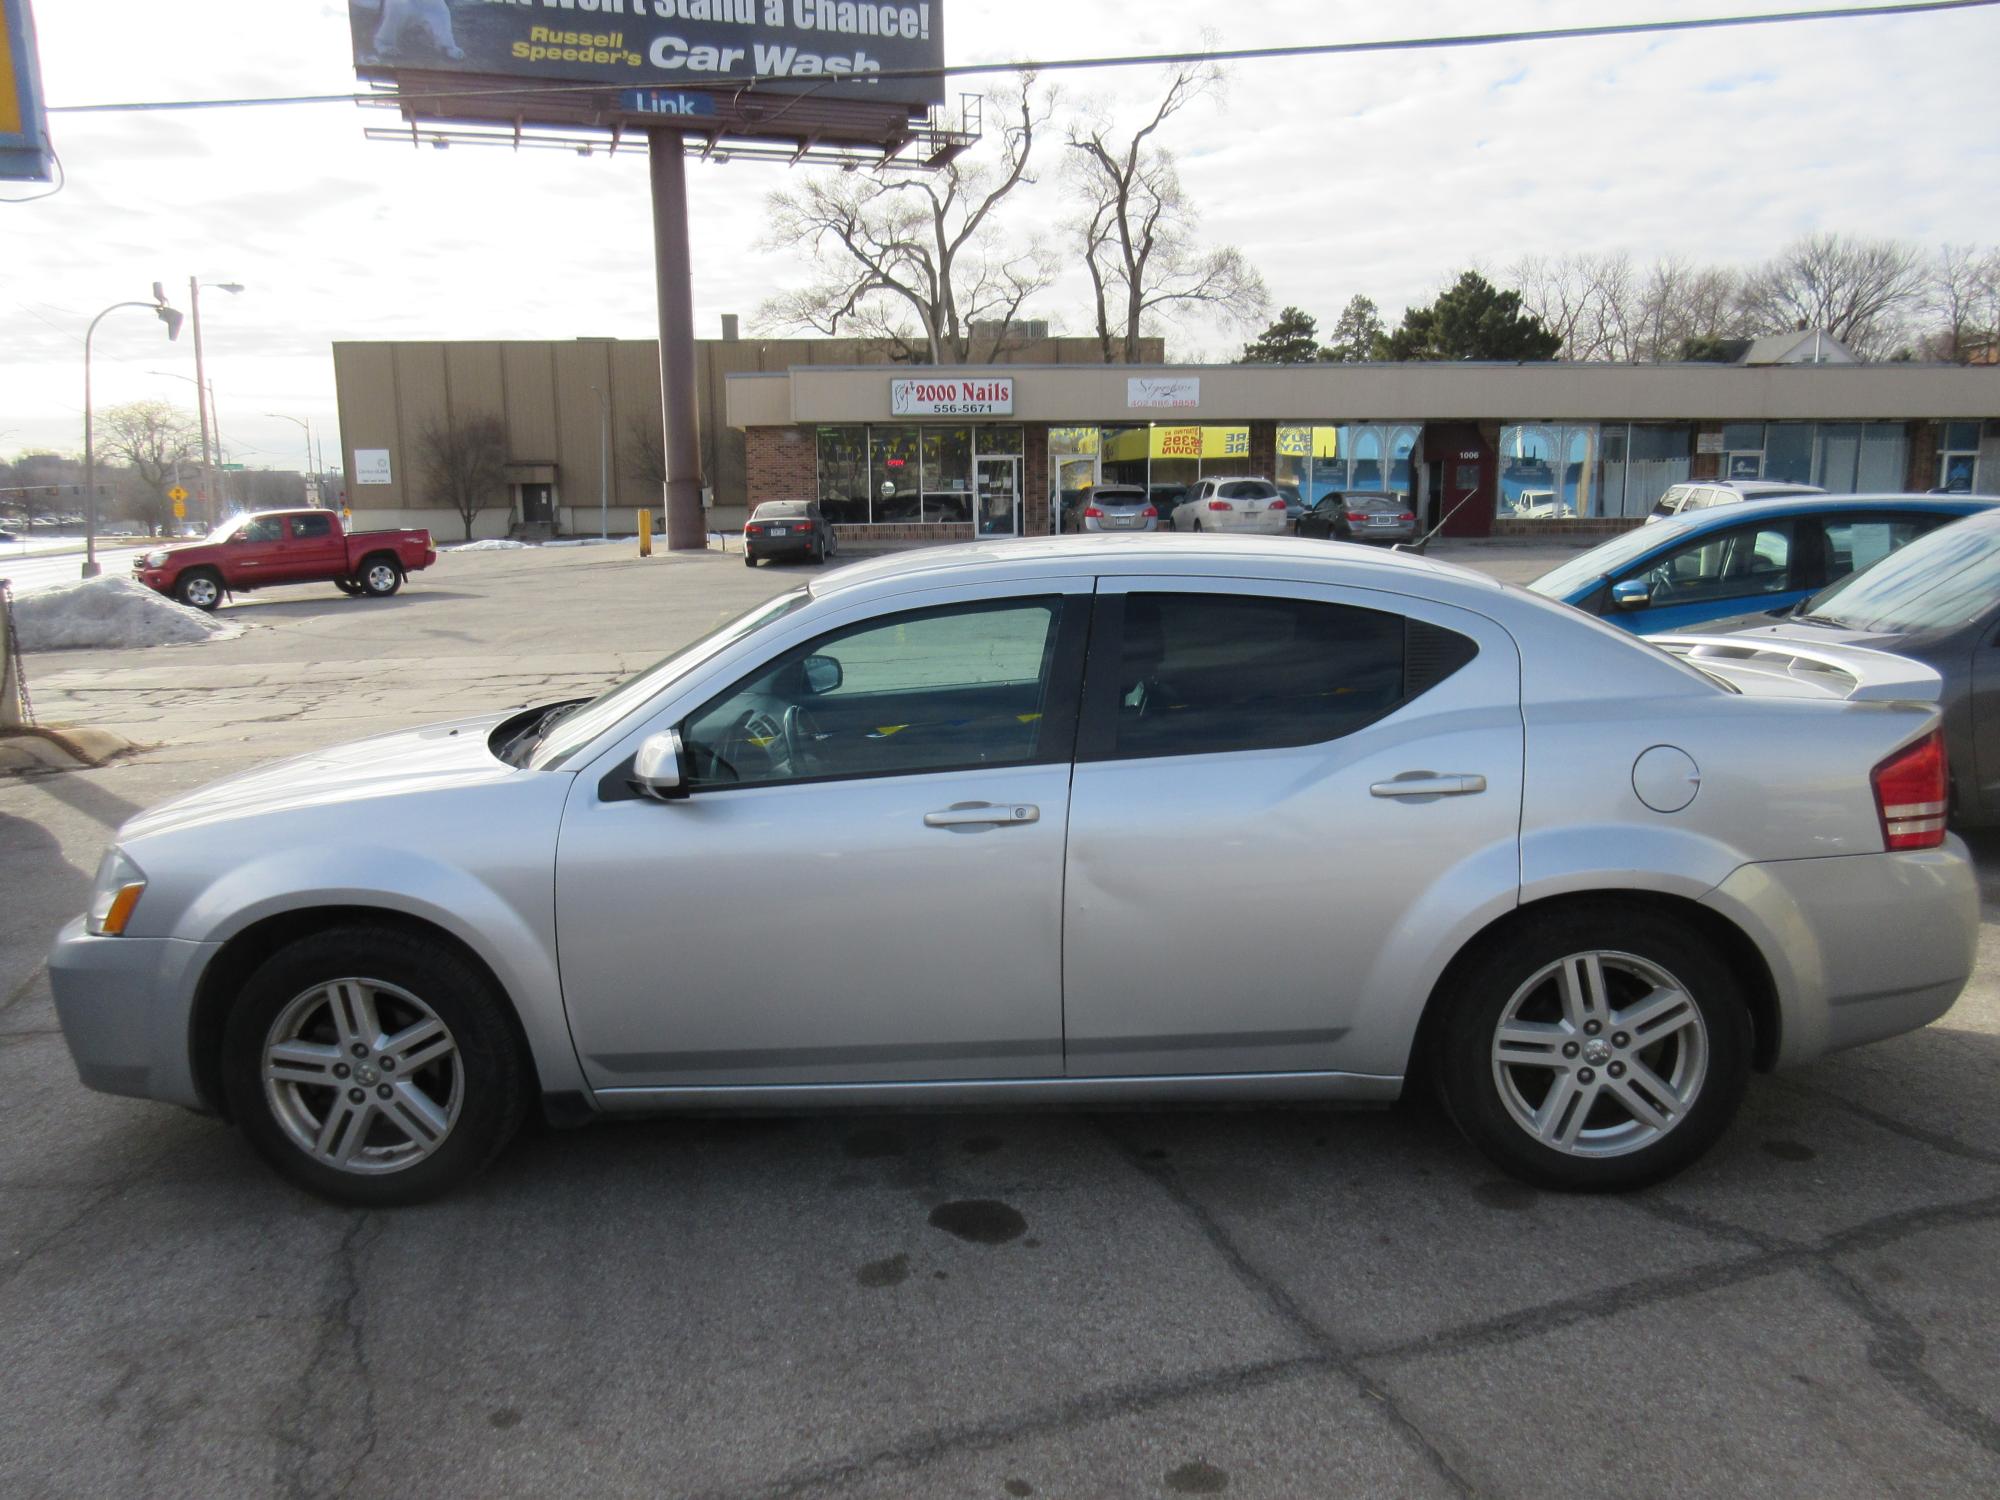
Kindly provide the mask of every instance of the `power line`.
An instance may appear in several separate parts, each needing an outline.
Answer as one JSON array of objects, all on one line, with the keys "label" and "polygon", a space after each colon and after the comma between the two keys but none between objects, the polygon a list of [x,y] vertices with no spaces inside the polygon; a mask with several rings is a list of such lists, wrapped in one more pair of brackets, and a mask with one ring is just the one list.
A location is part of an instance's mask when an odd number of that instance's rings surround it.
[{"label": "power line", "polygon": [[[1384,40],[987,63],[935,68],[888,68],[870,76],[882,79],[920,78],[1246,61],[1477,48],[1528,43],[1652,35],[1770,25],[1902,16],[1991,7],[2000,0],[1903,0],[1899,3],[1669,20]],[[304,105],[472,99],[490,95],[518,97],[596,92],[615,85],[601,82],[521,85],[486,89],[457,88],[395,93],[370,92],[49,106],[47,113],[120,113]],[[706,75],[688,87],[747,87],[759,84],[798,84],[795,75]]]}]

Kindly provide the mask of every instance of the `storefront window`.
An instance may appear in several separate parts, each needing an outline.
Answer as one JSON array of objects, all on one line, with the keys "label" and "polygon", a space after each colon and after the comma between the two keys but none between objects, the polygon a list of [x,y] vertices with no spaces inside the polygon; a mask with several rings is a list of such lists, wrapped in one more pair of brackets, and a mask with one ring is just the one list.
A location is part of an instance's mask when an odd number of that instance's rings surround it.
[{"label": "storefront window", "polygon": [[1800,484],[1812,484],[1813,423],[1770,423],[1766,436],[1762,477],[1775,481]]},{"label": "storefront window", "polygon": [[978,453],[982,455],[1007,456],[1019,457],[1023,455],[1023,440],[1022,429],[1018,426],[994,426],[975,428],[975,437]]},{"label": "storefront window", "polygon": [[1390,464],[1389,489],[1414,498],[1415,490],[1412,475],[1412,456],[1422,429],[1414,426],[1404,426],[1390,429]]},{"label": "storefront window", "polygon": [[867,441],[867,428],[857,427],[823,427],[818,430],[818,497],[822,510],[829,521],[839,523],[864,523],[869,519]]},{"label": "storefront window", "polygon": [[1602,426],[1600,433],[1602,488],[1600,514],[1637,517],[1647,513],[1669,487],[1687,480],[1691,470],[1692,436],[1689,426],[1630,425]]},{"label": "storefront window", "polygon": [[1370,426],[1347,429],[1353,434],[1350,461],[1349,488],[1359,491],[1376,491],[1384,489],[1383,445],[1380,430]]},{"label": "storefront window", "polygon": [[1497,515],[1503,518],[1544,520],[1602,514],[1597,427],[1593,424],[1523,424],[1502,428]]},{"label": "storefront window", "polygon": [[1938,458],[1938,487],[1952,493],[1969,494],[1977,492],[1981,425],[1978,421],[1945,423],[1940,429],[1940,448]]},{"label": "storefront window", "polygon": [[871,427],[870,432],[870,477],[871,519],[877,523],[909,523],[921,520],[921,469],[920,428],[910,427]]},{"label": "storefront window", "polygon": [[971,430],[966,428],[927,427],[922,430],[922,519],[927,522],[969,522],[972,518]]}]

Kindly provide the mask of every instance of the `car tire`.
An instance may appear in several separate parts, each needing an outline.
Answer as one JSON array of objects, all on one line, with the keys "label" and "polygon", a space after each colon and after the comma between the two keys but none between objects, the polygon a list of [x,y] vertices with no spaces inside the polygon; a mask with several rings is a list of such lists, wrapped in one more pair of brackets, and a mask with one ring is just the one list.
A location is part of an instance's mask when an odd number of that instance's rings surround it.
[{"label": "car tire", "polygon": [[224,591],[222,580],[212,569],[193,569],[176,580],[173,596],[183,605],[209,612],[215,611],[221,603]]},{"label": "car tire", "polygon": [[336,587],[349,596],[360,596],[363,592],[363,588],[358,582],[349,578],[339,578],[334,580]]},{"label": "car tire", "polygon": [[1433,1073],[1448,1111],[1471,1142],[1504,1170],[1535,1185],[1565,1190],[1620,1191],[1645,1187],[1678,1173],[1707,1151],[1735,1117],[1747,1085],[1752,1047],[1752,1022],[1739,984],[1700,930],[1667,914],[1629,905],[1570,906],[1515,928],[1455,975],[1436,1039]]},{"label": "car tire", "polygon": [[1204,528],[1200,520],[1198,519],[1193,522],[1192,531],[1198,534],[1202,532]]},{"label": "car tire", "polygon": [[[436,1198],[486,1167],[514,1135],[526,1113],[531,1073],[492,982],[469,961],[445,946],[395,929],[356,925],[331,929],[288,944],[263,963],[246,982],[224,1026],[221,1078],[232,1116],[253,1147],[287,1180],[325,1199],[362,1207],[414,1204]],[[396,1033],[415,1039],[399,1045],[407,1066],[396,1068]],[[417,1030],[434,1023],[442,1037]]]},{"label": "car tire", "polygon": [[403,572],[398,564],[386,556],[377,556],[368,559],[363,563],[359,580],[362,592],[369,597],[386,598],[398,592],[403,582]]},{"label": "car tire", "polygon": [[755,568],[757,560],[753,554],[746,550],[744,556],[744,560],[746,567]]}]

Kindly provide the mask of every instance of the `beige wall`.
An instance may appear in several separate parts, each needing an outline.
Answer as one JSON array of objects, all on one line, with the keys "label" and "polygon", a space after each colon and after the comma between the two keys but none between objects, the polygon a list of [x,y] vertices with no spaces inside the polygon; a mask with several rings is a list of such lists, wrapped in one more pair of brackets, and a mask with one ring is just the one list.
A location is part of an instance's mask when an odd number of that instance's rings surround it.
[{"label": "beige wall", "polygon": [[[431,529],[442,539],[462,538],[464,528],[453,511],[428,506],[417,441],[429,420],[498,413],[507,425],[510,460],[522,464],[553,464],[564,529],[597,530],[600,483],[600,406],[591,388],[609,392],[611,407],[609,497],[614,530],[633,530],[637,506],[660,507],[659,490],[633,472],[642,444],[657,440],[661,403],[657,346],[654,340],[579,339],[564,341],[336,342],[333,351],[349,507],[388,524],[431,524],[390,518],[430,509],[446,519]],[[883,369],[893,352],[878,342],[852,339],[756,339],[700,341],[697,346],[697,399],[704,481],[714,492],[717,525],[740,522],[746,490],[743,435],[721,420],[730,375],[826,365]],[[1024,361],[1061,366],[1095,360],[1098,346],[1092,339],[1047,339],[1023,343],[1015,353]],[[382,486],[356,484],[353,454],[356,449],[388,448],[394,483]],[[475,535],[505,534],[506,503],[479,519]],[[1163,343],[1151,339],[1141,353],[1154,364],[1164,357]]]},{"label": "beige wall", "polygon": [[[1192,422],[1247,419],[1428,420],[1696,420],[1700,419],[1835,420],[2000,417],[2000,368],[1898,364],[1743,367],[1716,365],[1386,365],[1161,367],[1145,374],[1200,378],[1200,401],[1194,408],[1163,410],[1127,406],[1128,367],[1005,367],[1015,380],[1015,420],[1050,422]],[[726,415],[731,427],[889,421],[889,371],[876,368],[807,368],[791,369],[783,379],[739,378],[728,381]],[[990,369],[970,368],[939,374],[990,375]]]}]

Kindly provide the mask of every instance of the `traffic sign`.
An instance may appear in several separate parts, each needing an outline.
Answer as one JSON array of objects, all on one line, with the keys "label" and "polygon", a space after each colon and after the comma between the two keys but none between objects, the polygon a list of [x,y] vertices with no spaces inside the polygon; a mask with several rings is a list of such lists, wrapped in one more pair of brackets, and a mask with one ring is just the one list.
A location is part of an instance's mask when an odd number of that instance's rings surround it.
[{"label": "traffic sign", "polygon": [[178,506],[188,498],[188,491],[183,487],[177,484],[167,491],[167,497]]}]

